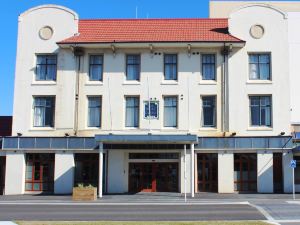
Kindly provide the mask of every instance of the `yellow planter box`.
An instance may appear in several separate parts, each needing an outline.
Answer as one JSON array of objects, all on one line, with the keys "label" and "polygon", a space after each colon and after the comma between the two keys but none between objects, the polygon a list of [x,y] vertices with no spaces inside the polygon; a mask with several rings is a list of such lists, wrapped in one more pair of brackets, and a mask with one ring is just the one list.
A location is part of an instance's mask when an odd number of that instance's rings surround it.
[{"label": "yellow planter box", "polygon": [[97,188],[83,187],[74,187],[73,190],[72,199],[75,201],[93,201],[97,200]]}]

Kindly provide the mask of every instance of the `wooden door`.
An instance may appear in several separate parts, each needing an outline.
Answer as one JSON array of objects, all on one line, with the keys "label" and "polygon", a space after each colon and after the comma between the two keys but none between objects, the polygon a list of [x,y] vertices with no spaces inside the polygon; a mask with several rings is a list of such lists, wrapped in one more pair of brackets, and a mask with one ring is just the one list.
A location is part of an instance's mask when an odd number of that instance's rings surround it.
[{"label": "wooden door", "polygon": [[201,154],[197,154],[197,174],[198,182],[197,180],[198,187],[198,191],[201,192],[217,192],[218,190],[218,156],[219,155],[211,153],[213,154],[199,153]]},{"label": "wooden door", "polygon": [[283,176],[282,159],[282,153],[273,153],[273,177],[274,193],[283,193]]}]

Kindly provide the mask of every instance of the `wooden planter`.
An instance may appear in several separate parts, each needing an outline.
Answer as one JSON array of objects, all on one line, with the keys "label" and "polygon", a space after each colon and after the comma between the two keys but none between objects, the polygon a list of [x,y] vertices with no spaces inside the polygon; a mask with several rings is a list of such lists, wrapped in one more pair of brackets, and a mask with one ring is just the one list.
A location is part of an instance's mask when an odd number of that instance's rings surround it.
[{"label": "wooden planter", "polygon": [[72,199],[75,201],[93,201],[97,200],[97,188],[83,187],[74,187],[73,190]]}]

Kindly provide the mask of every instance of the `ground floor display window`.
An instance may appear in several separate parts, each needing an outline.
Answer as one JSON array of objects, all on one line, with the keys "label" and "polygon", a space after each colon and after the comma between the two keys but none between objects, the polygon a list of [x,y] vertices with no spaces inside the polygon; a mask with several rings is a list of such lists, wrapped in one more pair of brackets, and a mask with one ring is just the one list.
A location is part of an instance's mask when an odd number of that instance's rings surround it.
[{"label": "ground floor display window", "polygon": [[255,153],[237,153],[235,154],[234,155],[234,187],[235,191],[242,192],[256,192],[257,190],[257,154]]},{"label": "ground floor display window", "polygon": [[75,176],[74,183],[75,187],[81,184],[85,186],[87,186],[91,185],[94,187],[98,187],[99,173],[99,154],[97,153],[77,153],[79,154],[75,154]]},{"label": "ground floor display window", "polygon": [[218,154],[216,153],[208,154],[204,153],[201,153],[197,154],[197,182],[198,192],[217,192],[218,190]]},{"label": "ground floor display window", "polygon": [[48,154],[44,153],[40,154],[35,154],[29,153],[27,154],[26,155],[26,167],[25,186],[25,190],[28,191],[36,191],[49,192],[53,192],[54,186],[54,161],[55,155],[53,154]]},{"label": "ground floor display window", "polygon": [[0,157],[0,195],[3,195],[5,180],[5,164],[6,158],[4,157]]}]

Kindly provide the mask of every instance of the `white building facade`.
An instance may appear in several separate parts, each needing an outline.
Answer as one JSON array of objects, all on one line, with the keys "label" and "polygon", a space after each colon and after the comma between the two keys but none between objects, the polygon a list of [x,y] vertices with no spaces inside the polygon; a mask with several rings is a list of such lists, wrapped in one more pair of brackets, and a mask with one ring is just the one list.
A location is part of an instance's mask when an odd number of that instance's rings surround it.
[{"label": "white building facade", "polygon": [[16,65],[13,125],[13,137],[3,137],[0,154],[6,163],[4,195],[38,192],[48,192],[56,194],[71,194],[73,187],[80,184],[97,186],[100,198],[105,193],[170,192],[188,193],[207,192],[232,193],[236,192],[287,193],[292,191],[292,171],[288,165],[293,158],[291,128],[292,121],[297,121],[297,107],[294,91],[295,64],[291,58],[292,42],[296,45],[298,39],[293,36],[290,26],[295,26],[288,13],[274,6],[262,4],[248,4],[232,8],[226,19],[182,19],[82,20],[71,10],[57,5],[45,5],[31,9],[20,15],[19,20],[18,47]]}]

